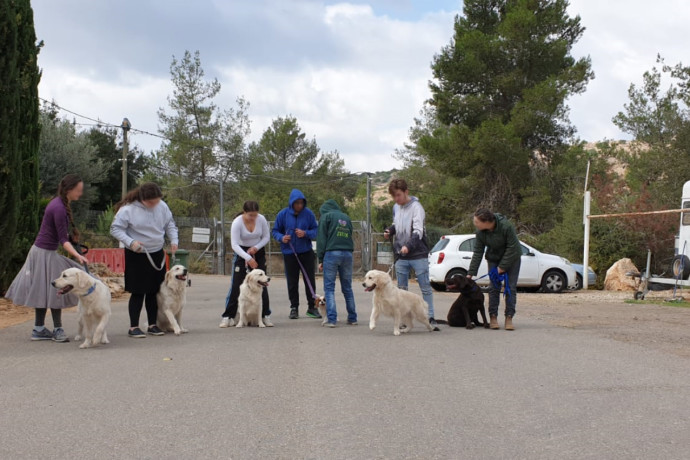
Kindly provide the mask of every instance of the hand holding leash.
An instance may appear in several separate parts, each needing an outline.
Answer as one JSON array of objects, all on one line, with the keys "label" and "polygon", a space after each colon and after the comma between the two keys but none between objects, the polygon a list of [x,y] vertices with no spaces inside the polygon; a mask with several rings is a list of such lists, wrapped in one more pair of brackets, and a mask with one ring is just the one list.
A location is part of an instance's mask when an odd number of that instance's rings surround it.
[{"label": "hand holding leash", "polygon": [[296,229],[295,232],[296,236],[299,238],[303,238],[306,234],[306,232],[300,229]]},{"label": "hand holding leash", "polygon": [[282,239],[282,242],[286,244],[288,244],[291,240],[291,236],[289,235],[284,235]]},{"label": "hand holding leash", "polygon": [[246,264],[248,266],[252,269],[256,269],[258,266],[258,262],[253,258],[251,259],[249,259]]},{"label": "hand holding leash", "polygon": [[408,246],[403,246],[400,251],[401,254],[403,255],[407,255],[409,251],[410,250],[406,247]]},{"label": "hand holding leash", "polygon": [[130,249],[135,252],[140,253],[143,251],[143,244],[140,242],[135,240],[135,241],[132,242],[130,246]]},{"label": "hand holding leash", "polygon": [[174,244],[172,244],[171,247],[171,254],[174,259],[175,254],[178,250],[178,245]]}]

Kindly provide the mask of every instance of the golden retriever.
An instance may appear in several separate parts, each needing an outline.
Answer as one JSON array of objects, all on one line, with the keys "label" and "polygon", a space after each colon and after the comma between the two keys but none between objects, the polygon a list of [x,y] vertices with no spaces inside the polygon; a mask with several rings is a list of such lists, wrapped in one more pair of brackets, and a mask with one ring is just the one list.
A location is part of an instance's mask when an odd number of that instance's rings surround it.
[{"label": "golden retriever", "polygon": [[187,275],[189,271],[182,265],[175,265],[167,272],[157,295],[158,310],[157,317],[157,324],[160,329],[167,332],[174,332],[175,336],[189,331],[181,325],[181,314],[186,302],[186,290],[188,283]]},{"label": "golden retriever", "polygon": [[375,329],[376,321],[381,313],[394,318],[394,335],[399,336],[401,332],[400,327],[402,323],[406,326],[402,332],[407,333],[412,329],[414,319],[426,326],[430,332],[434,330],[427,317],[427,305],[420,295],[400,289],[394,285],[391,278],[387,273],[376,270],[371,270],[366,274],[363,284],[367,292],[374,291],[373,304],[369,326],[371,330]]},{"label": "golden retriever", "polygon": [[270,279],[263,270],[255,269],[248,273],[240,288],[240,292],[238,300],[238,312],[239,318],[236,327],[240,328],[245,326],[256,325],[261,328],[266,327],[262,319],[262,295],[263,289],[269,285]]},{"label": "golden retriever", "polygon": [[109,288],[102,282],[78,268],[70,268],[63,271],[60,277],[50,283],[58,290],[58,294],[62,295],[71,292],[79,296],[78,313],[78,332],[74,340],[79,341],[83,337],[84,341],[79,348],[87,348],[109,343],[105,330],[111,314],[111,297]]}]

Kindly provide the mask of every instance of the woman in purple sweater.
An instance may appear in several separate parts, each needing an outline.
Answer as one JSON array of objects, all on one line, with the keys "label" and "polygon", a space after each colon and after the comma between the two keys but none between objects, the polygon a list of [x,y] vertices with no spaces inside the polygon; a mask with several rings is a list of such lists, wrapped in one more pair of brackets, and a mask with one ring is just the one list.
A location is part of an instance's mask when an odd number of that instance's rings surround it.
[{"label": "woman in purple sweater", "polygon": [[[17,305],[35,308],[35,323],[31,340],[51,340],[57,342],[68,342],[69,340],[62,327],[61,316],[62,308],[78,305],[78,298],[74,294],[58,295],[50,283],[60,275],[63,270],[74,267],[81,268],[81,264],[88,263],[87,259],[77,252],[70,240],[77,241],[79,234],[74,226],[70,202],[78,200],[83,195],[83,181],[77,176],[69,173],[59,183],[57,196],[50,201],[46,208],[39,232],[22,268],[4,296]],[[50,308],[55,330],[51,331],[45,327],[45,319],[48,307]],[[60,246],[80,263],[73,261],[57,253]]]}]

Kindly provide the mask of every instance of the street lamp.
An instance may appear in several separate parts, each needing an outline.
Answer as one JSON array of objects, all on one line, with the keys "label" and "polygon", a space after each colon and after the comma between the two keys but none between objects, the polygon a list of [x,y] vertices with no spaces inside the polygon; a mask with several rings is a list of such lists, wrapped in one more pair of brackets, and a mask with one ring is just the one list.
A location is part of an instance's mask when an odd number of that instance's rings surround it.
[{"label": "street lamp", "polygon": [[123,147],[122,170],[122,181],[121,198],[124,199],[127,193],[127,168],[128,146],[128,132],[131,128],[131,124],[128,118],[124,118],[122,122],[121,127],[123,131]]}]

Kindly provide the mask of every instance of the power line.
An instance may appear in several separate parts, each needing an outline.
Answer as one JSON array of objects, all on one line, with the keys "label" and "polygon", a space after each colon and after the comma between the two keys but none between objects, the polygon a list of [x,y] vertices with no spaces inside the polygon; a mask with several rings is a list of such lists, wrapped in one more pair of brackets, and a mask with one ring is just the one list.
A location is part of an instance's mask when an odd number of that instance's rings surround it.
[{"label": "power line", "polygon": [[69,113],[78,117],[92,121],[99,125],[112,127],[116,128],[120,128],[120,126],[105,122],[104,121],[80,114],[76,112],[63,107],[59,105],[53,101],[49,101],[43,98],[38,97],[40,100],[58,109]]},{"label": "power line", "polygon": [[[95,122],[94,124],[80,123],[73,123],[78,125],[87,126],[102,126],[116,128],[122,128],[122,126],[102,121],[102,120],[87,116],[61,106],[53,101],[49,101],[43,98],[38,98],[47,104],[60,110],[90,121]],[[130,128],[130,131],[163,139],[170,141],[172,141],[172,139],[162,135],[157,134],[144,130],[136,128]]]}]

